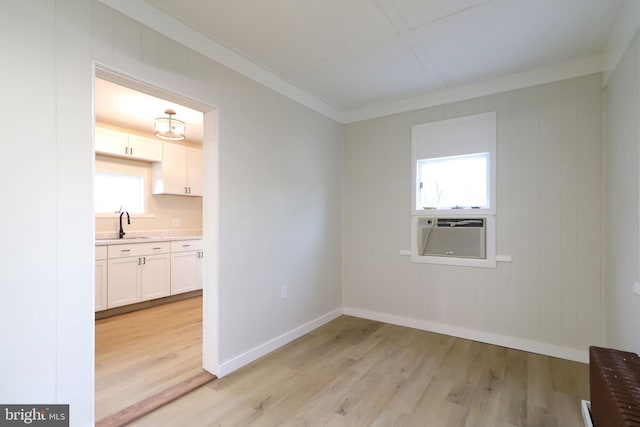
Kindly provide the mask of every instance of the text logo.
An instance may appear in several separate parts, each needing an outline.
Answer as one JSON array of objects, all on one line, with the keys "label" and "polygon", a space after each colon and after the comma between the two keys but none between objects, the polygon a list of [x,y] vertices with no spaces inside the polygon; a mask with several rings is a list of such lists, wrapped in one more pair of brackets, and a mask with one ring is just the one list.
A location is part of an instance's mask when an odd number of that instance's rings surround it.
[{"label": "text logo", "polygon": [[0,405],[0,427],[30,426],[47,427],[69,427],[69,405],[62,404],[48,405],[17,405]]}]

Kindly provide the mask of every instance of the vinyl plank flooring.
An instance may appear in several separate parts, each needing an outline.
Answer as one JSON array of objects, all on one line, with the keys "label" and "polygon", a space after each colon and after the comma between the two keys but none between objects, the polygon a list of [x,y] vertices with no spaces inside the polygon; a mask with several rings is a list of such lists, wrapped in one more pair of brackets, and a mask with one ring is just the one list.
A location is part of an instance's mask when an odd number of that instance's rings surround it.
[{"label": "vinyl plank flooring", "polygon": [[134,422],[134,426],[415,426],[475,427],[558,426],[580,426],[580,399],[588,399],[588,365],[408,328],[346,316],[342,316],[230,375],[210,383]]},{"label": "vinyl plank flooring", "polygon": [[202,296],[95,321],[95,415],[97,421],[102,419],[161,392],[202,372]]}]

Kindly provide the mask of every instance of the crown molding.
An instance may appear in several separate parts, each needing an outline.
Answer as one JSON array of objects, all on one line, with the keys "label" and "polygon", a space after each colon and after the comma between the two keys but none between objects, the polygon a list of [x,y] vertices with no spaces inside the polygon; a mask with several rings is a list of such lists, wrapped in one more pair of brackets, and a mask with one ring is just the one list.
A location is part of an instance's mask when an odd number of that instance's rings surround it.
[{"label": "crown molding", "polygon": [[341,122],[343,112],[287,82],[277,75],[225,46],[203,35],[171,16],[142,1],[122,0],[98,0],[103,4],[180,43],[201,54],[290,99],[334,120]]},{"label": "crown molding", "polygon": [[306,107],[340,123],[346,124],[430,107],[551,82],[605,71],[605,60],[601,54],[498,78],[434,92],[421,94],[380,104],[347,111],[340,110],[293,85],[274,73],[230,49],[196,31],[178,20],[142,1],[120,0],[98,0],[103,4],[178,42],[223,65]]}]

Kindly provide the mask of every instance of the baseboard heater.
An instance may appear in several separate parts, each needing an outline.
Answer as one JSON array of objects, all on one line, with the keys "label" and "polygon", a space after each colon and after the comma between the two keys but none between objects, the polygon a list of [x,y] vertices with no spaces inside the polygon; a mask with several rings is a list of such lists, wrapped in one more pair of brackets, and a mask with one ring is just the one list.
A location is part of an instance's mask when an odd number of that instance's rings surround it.
[{"label": "baseboard heater", "polygon": [[640,357],[634,353],[611,349],[592,346],[589,350],[590,358],[589,368],[591,408],[591,420],[594,427],[640,426]]}]

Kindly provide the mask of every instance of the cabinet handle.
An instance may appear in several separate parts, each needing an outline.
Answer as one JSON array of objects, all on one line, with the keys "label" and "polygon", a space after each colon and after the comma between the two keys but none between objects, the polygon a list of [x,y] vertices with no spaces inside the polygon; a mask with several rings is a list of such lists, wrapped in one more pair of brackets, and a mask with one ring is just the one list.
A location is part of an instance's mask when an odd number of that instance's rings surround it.
[{"label": "cabinet handle", "polygon": [[203,258],[203,253],[201,250],[199,253],[199,258]]},{"label": "cabinet handle", "polygon": [[154,247],[153,250],[161,250],[161,247]]},{"label": "cabinet handle", "polygon": [[183,244],[182,246],[183,248],[187,248],[190,247],[190,244]]},{"label": "cabinet handle", "polygon": [[133,155],[133,147],[130,147],[129,152],[130,155]]},{"label": "cabinet handle", "polygon": [[188,193],[186,185],[184,188],[185,190],[185,194],[189,194]]},{"label": "cabinet handle", "polygon": [[125,147],[125,154],[128,154],[128,147]]},{"label": "cabinet handle", "polygon": [[141,263],[141,258],[138,258],[138,264],[140,267]]},{"label": "cabinet handle", "polygon": [[146,265],[146,257],[144,257],[142,258],[143,262],[143,265]]},{"label": "cabinet handle", "polygon": [[188,187],[188,194],[191,194],[191,189],[192,188]]},{"label": "cabinet handle", "polygon": [[120,251],[122,252],[120,253],[127,253],[131,251],[129,249],[125,249]]}]

